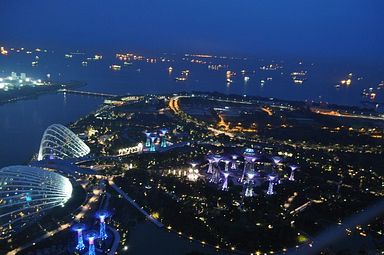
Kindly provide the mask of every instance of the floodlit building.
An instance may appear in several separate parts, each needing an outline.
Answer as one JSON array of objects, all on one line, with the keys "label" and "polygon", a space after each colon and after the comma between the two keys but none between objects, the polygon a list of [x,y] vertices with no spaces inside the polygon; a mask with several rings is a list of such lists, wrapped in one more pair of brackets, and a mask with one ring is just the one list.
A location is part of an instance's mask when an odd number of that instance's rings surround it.
[{"label": "floodlit building", "polygon": [[72,192],[72,185],[69,179],[56,173],[44,170],[39,168],[26,166],[10,166],[0,169],[0,239],[4,239],[10,237],[13,233],[30,224],[37,221],[43,215],[48,211],[56,207],[63,206],[71,196]]},{"label": "floodlit building", "polygon": [[193,162],[191,163],[191,167],[188,171],[187,178],[189,181],[196,181],[199,177],[199,171],[197,167],[198,164]]},{"label": "floodlit building", "polygon": [[79,158],[85,156],[90,153],[90,148],[75,134],[71,130],[60,124],[53,124],[46,129],[44,133],[42,138],[38,155],[38,160],[49,159]]}]

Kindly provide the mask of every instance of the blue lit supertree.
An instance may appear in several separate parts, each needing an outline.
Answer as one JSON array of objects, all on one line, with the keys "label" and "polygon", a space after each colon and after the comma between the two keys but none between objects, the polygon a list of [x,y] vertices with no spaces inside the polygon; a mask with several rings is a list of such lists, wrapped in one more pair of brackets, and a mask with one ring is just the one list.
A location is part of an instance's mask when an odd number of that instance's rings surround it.
[{"label": "blue lit supertree", "polygon": [[160,132],[161,139],[160,146],[161,148],[165,148],[167,147],[166,136],[167,132],[168,134],[168,130],[166,129],[161,129]]},{"label": "blue lit supertree", "polygon": [[150,146],[149,150],[150,152],[154,152],[156,151],[155,142],[157,138],[157,136],[153,135],[151,135],[150,138]]},{"label": "blue lit supertree", "polygon": [[148,148],[151,146],[151,142],[150,138],[151,134],[150,132],[145,132],[146,138],[145,147]]},{"label": "blue lit supertree", "polygon": [[77,241],[76,250],[82,251],[85,247],[83,239],[83,230],[85,229],[85,225],[81,223],[78,223],[72,226],[72,230],[76,232],[77,234]]},{"label": "blue lit supertree", "polygon": [[103,240],[107,239],[108,236],[107,235],[106,230],[105,219],[110,216],[110,213],[108,211],[104,210],[101,210],[96,213],[96,217],[100,220],[99,237]]},{"label": "blue lit supertree", "polygon": [[89,231],[86,235],[86,239],[88,240],[89,246],[87,255],[96,255],[95,250],[95,245],[94,243],[95,239],[99,238],[97,231],[91,230],[93,231]]}]

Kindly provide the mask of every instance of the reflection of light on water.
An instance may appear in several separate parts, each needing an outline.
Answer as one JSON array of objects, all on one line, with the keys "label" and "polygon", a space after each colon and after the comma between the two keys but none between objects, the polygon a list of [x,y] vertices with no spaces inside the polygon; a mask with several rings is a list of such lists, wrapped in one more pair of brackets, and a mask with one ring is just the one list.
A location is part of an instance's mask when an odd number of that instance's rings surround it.
[{"label": "reflection of light on water", "polygon": [[229,94],[231,86],[231,83],[230,82],[226,82],[226,94]]}]

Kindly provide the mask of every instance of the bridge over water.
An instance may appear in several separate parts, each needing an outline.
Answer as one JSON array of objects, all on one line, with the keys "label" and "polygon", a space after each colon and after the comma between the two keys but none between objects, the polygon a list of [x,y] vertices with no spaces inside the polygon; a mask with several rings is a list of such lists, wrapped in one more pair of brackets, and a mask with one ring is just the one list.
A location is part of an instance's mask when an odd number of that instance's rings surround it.
[{"label": "bridge over water", "polygon": [[119,95],[104,93],[95,92],[83,91],[67,89],[59,89],[58,92],[69,93],[73,94],[86,95],[91,96],[104,97],[109,98],[113,97],[117,97]]}]

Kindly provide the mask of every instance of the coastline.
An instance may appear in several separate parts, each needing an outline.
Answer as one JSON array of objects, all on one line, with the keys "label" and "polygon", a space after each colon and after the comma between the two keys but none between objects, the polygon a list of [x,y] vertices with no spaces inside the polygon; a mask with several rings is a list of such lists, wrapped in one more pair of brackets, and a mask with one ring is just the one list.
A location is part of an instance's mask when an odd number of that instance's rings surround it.
[{"label": "coastline", "polygon": [[43,88],[35,87],[26,87],[21,89],[10,91],[9,93],[1,92],[0,93],[0,106],[9,103],[25,100],[30,99],[37,98],[41,95],[53,93],[56,93],[59,89],[68,88],[75,88],[82,87],[87,85],[87,83],[82,81],[68,81],[70,82],[60,83],[54,83],[53,85],[45,86],[41,87]]}]

